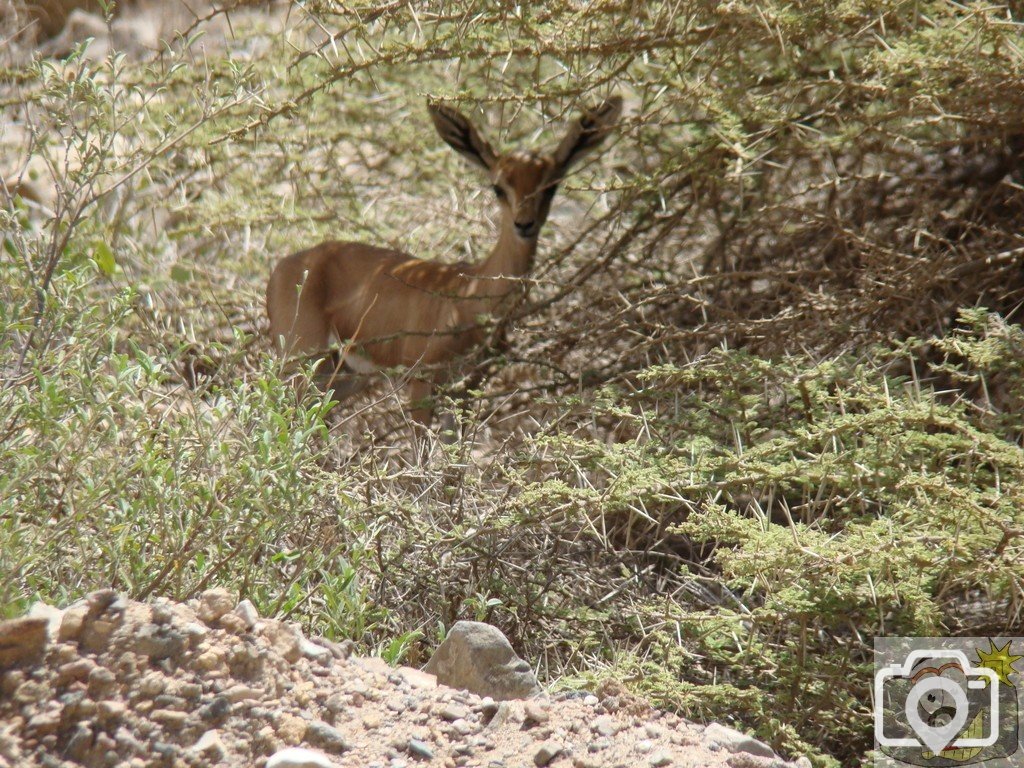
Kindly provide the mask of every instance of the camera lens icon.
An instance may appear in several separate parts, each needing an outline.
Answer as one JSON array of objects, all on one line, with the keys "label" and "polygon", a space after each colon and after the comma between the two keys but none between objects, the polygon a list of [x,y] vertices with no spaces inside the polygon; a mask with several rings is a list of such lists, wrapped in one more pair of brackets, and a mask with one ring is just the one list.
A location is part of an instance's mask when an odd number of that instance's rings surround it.
[{"label": "camera lens icon", "polygon": [[[878,744],[883,747],[925,748],[936,756],[945,751],[987,747],[993,745],[999,738],[999,677],[994,671],[985,667],[972,667],[963,651],[928,649],[910,652],[903,663],[895,663],[879,669],[875,675],[875,734]],[[886,712],[892,713],[900,693],[903,698],[903,721],[906,727],[898,734],[886,734]],[[989,725],[989,733],[983,733],[986,720]],[[917,738],[906,737],[907,729]],[[893,707],[882,706],[888,700]]]},{"label": "camera lens icon", "polygon": [[[932,752],[937,754],[953,741],[967,722],[969,711],[969,704],[966,693],[956,681],[944,677],[929,676],[916,683],[908,693],[905,704],[905,714],[910,727],[917,736]],[[922,714],[922,709],[927,715],[927,720]]]}]

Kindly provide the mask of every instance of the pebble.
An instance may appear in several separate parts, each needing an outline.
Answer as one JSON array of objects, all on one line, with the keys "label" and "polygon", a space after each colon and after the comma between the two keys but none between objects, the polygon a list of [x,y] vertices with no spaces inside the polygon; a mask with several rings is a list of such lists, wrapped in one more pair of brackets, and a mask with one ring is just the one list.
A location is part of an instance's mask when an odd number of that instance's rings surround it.
[{"label": "pebble", "polygon": [[424,741],[415,738],[409,740],[407,747],[410,754],[415,757],[427,760],[432,760],[434,756],[433,752],[430,748]]},{"label": "pebble", "polygon": [[305,740],[314,745],[322,748],[329,752],[339,754],[349,749],[349,745],[341,731],[321,721],[311,721],[306,728]]},{"label": "pebble", "polygon": [[651,755],[649,762],[653,768],[661,768],[672,764],[673,760],[670,754],[662,750]]},{"label": "pebble", "polygon": [[234,614],[242,620],[246,629],[252,629],[260,617],[258,612],[251,600],[245,599],[238,603],[234,610]]},{"label": "pebble", "polygon": [[548,740],[541,743],[534,752],[533,757],[534,764],[540,768],[547,765],[560,753],[562,749],[561,745],[552,740]]},{"label": "pebble", "polygon": [[265,768],[337,768],[335,763],[330,760],[326,755],[309,749],[292,747],[277,752],[266,761]]},{"label": "pebble", "polygon": [[215,626],[221,617],[233,610],[236,604],[235,598],[224,588],[215,588],[204,591],[200,596],[197,614],[199,619],[211,627]]},{"label": "pebble", "polygon": [[217,730],[209,730],[204,732],[191,748],[192,752],[199,755],[205,755],[215,760],[220,760],[227,754],[227,750]]},{"label": "pebble", "polygon": [[155,709],[149,714],[149,718],[161,724],[171,730],[180,730],[186,723],[189,717],[187,713],[175,710]]}]

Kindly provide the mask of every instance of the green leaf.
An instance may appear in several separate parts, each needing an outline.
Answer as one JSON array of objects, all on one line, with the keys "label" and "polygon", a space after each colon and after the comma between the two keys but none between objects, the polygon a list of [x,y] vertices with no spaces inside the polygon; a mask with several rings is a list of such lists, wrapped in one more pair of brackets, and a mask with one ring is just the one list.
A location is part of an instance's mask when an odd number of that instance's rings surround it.
[{"label": "green leaf", "polygon": [[191,281],[192,277],[192,272],[187,268],[180,265],[174,265],[171,269],[171,278],[176,282],[183,283]]},{"label": "green leaf", "polygon": [[94,260],[101,273],[109,277],[115,273],[117,267],[115,258],[112,250],[106,242],[101,240],[96,242],[94,249]]}]

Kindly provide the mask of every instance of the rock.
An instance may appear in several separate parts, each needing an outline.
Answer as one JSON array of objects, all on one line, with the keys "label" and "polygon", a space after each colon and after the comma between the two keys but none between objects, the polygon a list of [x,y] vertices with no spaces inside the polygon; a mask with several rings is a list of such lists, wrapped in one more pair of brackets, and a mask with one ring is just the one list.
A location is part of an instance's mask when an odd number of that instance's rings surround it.
[{"label": "rock", "polygon": [[89,675],[96,666],[94,662],[87,658],[80,658],[74,661],[70,661],[62,665],[57,670],[55,683],[59,686],[63,686],[73,681],[87,679]]},{"label": "rock", "polygon": [[428,760],[432,760],[434,756],[433,752],[427,744],[421,740],[413,738],[408,741],[407,749],[412,756],[419,759]]},{"label": "rock", "polygon": [[768,745],[750,736],[730,727],[717,723],[712,723],[705,728],[702,737],[705,742],[713,742],[719,745],[724,749],[732,753],[742,752],[769,758],[778,757]]},{"label": "rock", "polygon": [[180,730],[186,725],[188,718],[188,713],[174,710],[160,709],[155,709],[149,715],[150,719],[159,723],[169,730],[174,731]]},{"label": "rock", "polygon": [[42,601],[36,601],[30,608],[27,614],[27,618],[36,618],[46,620],[47,624],[46,630],[48,640],[52,642],[57,639],[62,621],[63,617],[63,611]]},{"label": "rock", "polygon": [[464,706],[454,703],[448,703],[439,709],[438,714],[445,720],[449,722],[453,722],[460,719],[466,719],[469,715],[469,710]]},{"label": "rock", "polygon": [[244,619],[233,613],[227,613],[220,617],[218,623],[221,628],[232,634],[239,635],[246,633],[250,629],[246,624]]},{"label": "rock", "polygon": [[308,724],[305,733],[305,740],[311,744],[339,755],[350,748],[343,734],[338,730],[321,721],[313,721]]},{"label": "rock", "polygon": [[200,595],[197,614],[199,619],[212,627],[216,626],[220,618],[234,609],[236,601],[230,592],[222,588],[213,588],[205,591]]},{"label": "rock", "polygon": [[306,658],[317,662],[326,665],[330,664],[334,657],[330,650],[303,637],[300,639],[299,646],[301,655]]},{"label": "rock", "polygon": [[187,649],[188,643],[185,637],[166,624],[149,623],[141,626],[135,639],[135,653],[153,659],[163,659],[179,656]]},{"label": "rock", "polygon": [[413,688],[425,690],[433,689],[437,687],[437,679],[435,675],[407,666],[402,666],[395,670],[400,677]]},{"label": "rock", "polygon": [[524,714],[525,718],[524,723],[527,725],[542,725],[548,722],[550,718],[548,711],[539,703],[534,701],[528,701],[524,706]]},{"label": "rock", "polygon": [[381,657],[360,657],[353,660],[358,666],[367,671],[373,673],[388,676],[392,671],[390,666]]},{"label": "rock", "polygon": [[277,752],[266,761],[265,768],[337,768],[336,764],[331,761],[326,755],[309,749],[292,747]]},{"label": "rock", "polygon": [[233,612],[238,617],[242,620],[246,629],[251,631],[260,617],[258,611],[250,600],[246,599],[238,603]]},{"label": "rock", "polygon": [[97,703],[97,715],[100,720],[106,722],[120,720],[124,715],[126,711],[126,705],[122,702],[114,700],[102,700]]},{"label": "rock", "polygon": [[307,730],[307,725],[306,721],[299,717],[288,714],[282,714],[275,729],[278,738],[284,743],[293,746],[297,745],[304,740]]},{"label": "rock", "polygon": [[47,643],[48,619],[23,617],[0,622],[0,669],[35,663],[42,659]]},{"label": "rock", "polygon": [[662,768],[670,765],[673,763],[673,759],[669,753],[663,751],[659,751],[650,756],[649,763],[653,768]]},{"label": "rock", "polygon": [[552,740],[548,740],[541,743],[536,749],[533,754],[533,763],[540,768],[547,766],[562,750],[561,745]]},{"label": "rock", "polygon": [[297,662],[301,657],[300,642],[302,638],[297,629],[290,625],[275,621],[269,620],[261,624],[260,632],[268,642],[271,648],[289,663]]},{"label": "rock", "polygon": [[508,640],[497,628],[481,622],[458,621],[422,670],[435,676],[440,684],[464,689],[481,696],[489,696],[497,700],[524,698],[538,694],[540,689],[535,676],[527,663],[516,656]]},{"label": "rock", "polygon": [[218,731],[214,730],[205,731],[190,749],[191,752],[197,755],[204,755],[212,760],[217,761],[225,757],[227,750],[222,740]]},{"label": "rock", "polygon": [[81,633],[84,626],[85,620],[89,612],[89,607],[86,603],[83,602],[72,605],[64,611],[58,633],[58,639],[62,641],[77,641]]}]

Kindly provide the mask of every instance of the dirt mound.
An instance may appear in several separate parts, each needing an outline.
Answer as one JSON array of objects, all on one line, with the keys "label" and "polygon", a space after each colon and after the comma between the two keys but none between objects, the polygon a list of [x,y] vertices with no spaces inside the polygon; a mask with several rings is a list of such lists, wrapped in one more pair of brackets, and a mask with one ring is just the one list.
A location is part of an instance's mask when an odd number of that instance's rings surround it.
[{"label": "dirt mound", "polygon": [[293,625],[260,618],[247,600],[238,605],[225,591],[213,590],[187,605],[158,600],[151,605],[127,601],[105,590],[62,611],[38,604],[27,617],[0,624],[0,767],[142,766],[286,766],[321,765],[401,768],[414,765],[461,766],[729,766],[739,768],[786,765],[763,744],[721,725],[702,727],[653,709],[613,686],[597,695],[565,695],[499,702],[438,684],[433,676],[410,667],[391,669],[381,659],[352,657],[348,646],[305,636]]}]

